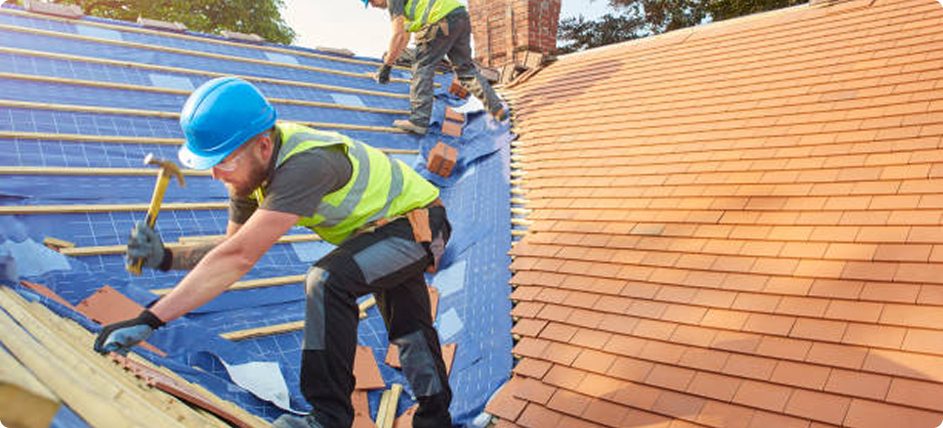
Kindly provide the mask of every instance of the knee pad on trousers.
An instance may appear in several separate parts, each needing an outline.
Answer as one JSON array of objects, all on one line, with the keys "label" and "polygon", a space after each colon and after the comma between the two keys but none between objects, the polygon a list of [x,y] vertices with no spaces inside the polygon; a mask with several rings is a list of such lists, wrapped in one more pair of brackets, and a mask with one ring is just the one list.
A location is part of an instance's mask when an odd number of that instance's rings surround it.
[{"label": "knee pad on trousers", "polygon": [[309,269],[305,279],[306,305],[306,312],[304,334],[303,349],[308,350],[325,350],[325,290],[326,284],[330,277],[329,272],[319,267],[315,266]]},{"label": "knee pad on trousers", "polygon": [[393,340],[398,347],[403,372],[417,397],[427,397],[437,394],[443,390],[437,369],[438,366],[427,342],[421,331],[414,332]]}]

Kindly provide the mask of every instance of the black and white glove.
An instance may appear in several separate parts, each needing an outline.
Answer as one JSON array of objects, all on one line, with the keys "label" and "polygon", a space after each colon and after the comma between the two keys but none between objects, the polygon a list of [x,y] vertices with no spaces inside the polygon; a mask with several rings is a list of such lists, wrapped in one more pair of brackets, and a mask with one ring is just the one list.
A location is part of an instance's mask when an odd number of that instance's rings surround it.
[{"label": "black and white glove", "polygon": [[107,325],[102,330],[97,337],[94,344],[94,350],[100,353],[105,354],[111,352],[115,352],[122,355],[126,355],[134,346],[144,341],[157,329],[166,324],[150,311],[145,309],[135,318]]}]

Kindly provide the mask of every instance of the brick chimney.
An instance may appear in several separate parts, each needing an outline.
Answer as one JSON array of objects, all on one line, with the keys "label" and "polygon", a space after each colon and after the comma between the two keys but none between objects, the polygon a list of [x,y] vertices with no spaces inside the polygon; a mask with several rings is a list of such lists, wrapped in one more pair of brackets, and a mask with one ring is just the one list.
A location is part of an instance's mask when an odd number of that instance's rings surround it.
[{"label": "brick chimney", "polygon": [[510,63],[520,65],[533,66],[534,53],[540,54],[539,57],[554,53],[556,49],[556,36],[560,17],[561,0],[468,0],[469,12],[471,16],[475,47],[475,60],[486,67],[501,68]]}]

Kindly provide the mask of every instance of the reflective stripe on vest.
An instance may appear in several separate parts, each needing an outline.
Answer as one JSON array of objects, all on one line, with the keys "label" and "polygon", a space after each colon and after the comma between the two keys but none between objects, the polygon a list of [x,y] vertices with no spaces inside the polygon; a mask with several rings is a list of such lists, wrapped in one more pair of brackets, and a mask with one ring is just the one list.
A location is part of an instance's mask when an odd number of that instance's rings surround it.
[{"label": "reflective stripe on vest", "polygon": [[454,10],[462,6],[462,4],[456,0],[408,0],[404,8],[405,27],[407,32],[414,32],[418,31],[428,24],[437,22]]},{"label": "reflective stripe on vest", "polygon": [[[352,176],[343,187],[325,196],[313,214],[299,220],[298,225],[310,228],[327,241],[336,244],[341,242],[362,226],[384,218],[399,216],[413,209],[427,205],[438,197],[438,189],[400,161],[392,158],[377,149],[338,133],[322,131],[290,123],[279,123],[278,128],[282,135],[282,143],[276,162],[278,167],[294,155],[311,149],[336,146],[342,147],[352,165]],[[254,195],[260,203],[264,198],[263,189],[258,189]]]}]

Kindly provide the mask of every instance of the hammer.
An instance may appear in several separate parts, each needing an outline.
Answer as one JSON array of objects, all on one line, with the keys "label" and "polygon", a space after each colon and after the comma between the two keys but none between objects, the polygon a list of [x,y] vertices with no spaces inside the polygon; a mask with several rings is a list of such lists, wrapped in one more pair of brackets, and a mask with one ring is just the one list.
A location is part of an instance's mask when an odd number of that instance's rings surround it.
[{"label": "hammer", "polygon": [[[144,162],[145,165],[154,165],[160,168],[156,183],[146,217],[146,223],[149,228],[154,228],[164,195],[169,183],[171,176],[175,176],[181,187],[185,186],[183,174],[176,164],[172,161],[159,159],[152,153],[145,155]],[[143,263],[143,259],[136,259],[129,262],[126,267],[128,271],[134,275],[140,275]]]}]

